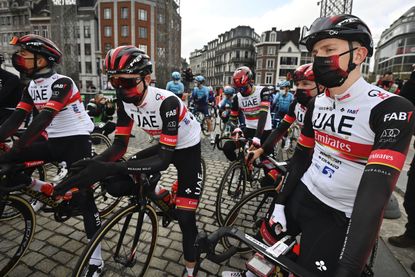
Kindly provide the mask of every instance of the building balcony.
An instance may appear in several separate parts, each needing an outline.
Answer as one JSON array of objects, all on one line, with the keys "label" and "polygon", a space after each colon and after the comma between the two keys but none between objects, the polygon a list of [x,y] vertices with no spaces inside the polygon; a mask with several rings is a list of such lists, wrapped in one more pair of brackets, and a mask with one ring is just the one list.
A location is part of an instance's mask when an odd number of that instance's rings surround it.
[{"label": "building balcony", "polygon": [[254,63],[254,58],[252,57],[253,58],[237,57],[232,57],[230,60],[231,63]]}]

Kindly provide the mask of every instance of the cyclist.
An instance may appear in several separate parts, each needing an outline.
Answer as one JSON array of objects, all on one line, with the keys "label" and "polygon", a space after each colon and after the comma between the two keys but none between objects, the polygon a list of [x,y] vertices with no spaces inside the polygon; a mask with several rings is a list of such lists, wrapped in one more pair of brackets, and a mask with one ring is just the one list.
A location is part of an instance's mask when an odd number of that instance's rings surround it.
[{"label": "cyclist", "polygon": [[[246,127],[244,128],[243,133],[246,138],[252,139],[253,145],[254,147],[259,148],[271,131],[271,120],[269,108],[271,92],[267,87],[257,86],[253,84],[253,73],[248,67],[243,66],[238,68],[237,68],[233,75],[233,85],[237,92],[233,98],[229,124],[236,126],[240,111],[244,115]],[[237,159],[235,152],[237,145],[235,141],[229,140],[224,143],[223,151],[226,157],[231,161],[233,161]],[[234,134],[243,132],[240,128],[236,128],[233,131]]]},{"label": "cyclist", "polygon": [[[0,163],[19,162],[42,160],[48,162],[64,161],[69,166],[75,161],[91,156],[90,134],[94,126],[83,106],[80,93],[73,80],[66,76],[56,73],[54,66],[62,61],[62,53],[56,45],[48,39],[34,34],[29,34],[19,38],[14,36],[9,44],[18,47],[18,51],[12,55],[13,65],[17,70],[32,79],[23,92],[22,98],[11,116],[0,128],[0,142],[15,133],[27,115],[34,109],[39,111],[23,135],[14,144],[10,151],[0,156]],[[81,194],[74,198],[75,204],[79,206],[82,212],[87,238],[91,238],[100,226],[99,214],[94,202],[93,194],[91,190]],[[33,189],[42,190],[50,186],[44,182],[26,177],[25,182],[32,183]],[[33,142],[46,131],[49,140]],[[94,253],[93,258],[100,259],[99,253]]]},{"label": "cyclist", "polygon": [[230,109],[232,105],[232,99],[235,92],[235,90],[233,87],[229,86],[225,86],[224,89],[224,93],[225,97],[223,99],[219,104],[219,113],[222,121],[225,123],[228,121],[230,114]]},{"label": "cyclist", "polygon": [[[113,145],[101,154],[90,160],[79,161],[73,168],[74,176],[59,184],[55,191],[56,196],[62,195],[75,184],[79,186],[86,186],[110,176],[114,176],[106,180],[108,192],[116,196],[133,194],[136,185],[129,174],[152,173],[166,170],[171,162],[177,168],[179,185],[176,198],[176,208],[175,212],[183,235],[183,250],[188,276],[193,276],[193,270],[195,263],[195,249],[194,244],[197,232],[195,212],[201,195],[202,185],[201,166],[200,125],[178,97],[171,92],[150,86],[152,69],[149,55],[134,46],[119,46],[106,54],[105,63],[107,74],[111,83],[116,90],[118,102],[117,119],[117,126]],[[160,136],[159,144],[150,147],[139,152],[126,162],[115,162],[126,152],[130,135],[134,122],[147,133]]]},{"label": "cyclist", "polygon": [[275,128],[279,125],[281,121],[288,112],[290,105],[294,98],[293,94],[289,91],[290,89],[290,82],[288,81],[283,81],[278,84],[279,89],[280,87],[280,92],[276,94],[273,98],[272,103],[272,109],[274,113],[273,123],[273,127]]},{"label": "cyclist", "polygon": [[[293,79],[297,88],[295,94],[295,98],[290,105],[288,113],[284,117],[277,129],[273,130],[270,135],[264,143],[262,147],[253,151],[254,155],[249,157],[252,161],[264,154],[271,154],[276,143],[281,139],[293,123],[296,123],[301,129],[303,125],[305,113],[307,109],[307,105],[311,98],[324,91],[324,87],[315,83],[314,76],[312,69],[312,63],[306,64],[299,67],[295,70]],[[274,185],[277,178],[271,174],[266,175],[267,181],[270,185]]]},{"label": "cyclist", "polygon": [[214,143],[214,135],[212,131],[212,127],[211,116],[209,113],[208,105],[211,101],[210,91],[209,91],[208,87],[207,87],[203,85],[205,82],[205,78],[201,75],[199,75],[195,77],[195,84],[191,97],[194,103],[197,112],[198,111],[205,115],[208,129],[208,133],[210,133],[210,137],[211,143]]},{"label": "cyclist", "polygon": [[172,80],[168,82],[166,86],[166,90],[170,91],[177,95],[179,98],[183,100],[184,86],[182,82],[179,80],[181,80],[181,76],[179,72],[175,71],[171,74]]},{"label": "cyclist", "polygon": [[[5,70],[0,67],[0,121],[0,125],[12,114],[20,99],[23,91],[23,86],[17,76]],[[4,56],[0,53],[0,66],[4,61]]]},{"label": "cyclist", "polygon": [[324,87],[315,83],[312,63],[302,65],[295,70],[293,79],[297,88],[294,99],[290,106],[288,112],[284,117],[277,129],[273,130],[271,134],[264,143],[262,147],[253,151],[254,155],[250,157],[253,161],[263,154],[271,154],[276,143],[280,140],[294,122],[302,129],[304,122],[304,115],[307,110],[307,106],[311,98],[324,91]]},{"label": "cyclist", "polygon": [[362,77],[360,71],[361,63],[373,54],[373,43],[370,31],[366,24],[357,17],[346,14],[316,19],[300,40],[314,56],[313,69],[316,82],[327,88],[325,92],[311,100],[306,113],[303,127],[296,151],[291,161],[288,175],[277,198],[271,220],[272,225],[278,232],[286,230],[291,234],[302,232],[300,256],[297,262],[318,276],[360,276],[378,235],[384,209],[394,188],[405,159],[414,128],[413,105],[405,99],[368,83]]}]

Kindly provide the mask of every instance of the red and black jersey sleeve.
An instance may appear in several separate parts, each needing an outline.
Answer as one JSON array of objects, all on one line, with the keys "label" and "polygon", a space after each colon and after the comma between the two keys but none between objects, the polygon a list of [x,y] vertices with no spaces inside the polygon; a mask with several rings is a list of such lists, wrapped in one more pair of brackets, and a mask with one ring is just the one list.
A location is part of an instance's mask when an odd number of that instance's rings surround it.
[{"label": "red and black jersey sleeve", "polygon": [[153,156],[142,159],[130,160],[125,163],[126,167],[128,173],[139,173],[137,172],[148,173],[162,171],[167,169],[172,160],[175,147],[177,143],[179,123],[179,118],[183,116],[186,111],[184,110],[182,116],[180,113],[180,100],[174,96],[170,96],[164,100],[160,107],[160,115],[162,119],[162,132],[160,136],[159,149],[157,154]]},{"label": "red and black jersey sleeve", "polygon": [[274,148],[276,143],[281,139],[290,127],[295,120],[296,118],[295,111],[295,107],[297,103],[297,100],[294,100],[290,105],[288,113],[284,116],[283,121],[279,124],[278,128],[273,130],[264,143],[262,147],[264,150],[264,154],[268,154],[272,153],[273,149]]},{"label": "red and black jersey sleeve", "polygon": [[120,159],[125,153],[127,151],[129,140],[133,126],[134,121],[129,117],[125,111],[123,103],[120,99],[119,95],[117,95],[117,120],[114,141],[112,145],[102,153],[93,158],[102,161],[116,161]]},{"label": "red and black jersey sleeve", "polygon": [[238,120],[239,111],[239,107],[238,96],[239,95],[235,94],[232,101],[232,105],[230,115],[230,120],[236,124]]},{"label": "red and black jersey sleeve", "polygon": [[295,152],[289,164],[288,169],[287,175],[284,179],[282,187],[276,201],[279,204],[285,204],[288,198],[294,190],[298,183],[301,178],[308,168],[310,166],[315,143],[314,138],[314,132],[312,122],[312,114],[313,114],[315,98],[309,102],[305,116],[304,121],[304,125],[299,138]]},{"label": "red and black jersey sleeve", "polygon": [[0,142],[5,140],[7,138],[16,133],[17,130],[26,117],[28,113],[32,111],[34,105],[33,101],[28,92],[27,88],[25,88],[22,94],[22,98],[18,104],[15,111],[12,114],[0,127]]},{"label": "red and black jersey sleeve", "polygon": [[382,223],[383,213],[391,194],[394,189],[404,163],[413,132],[414,128],[414,107],[410,102],[401,97],[390,97],[377,105],[372,109],[370,117],[370,127],[375,134],[375,138],[372,150],[370,154],[359,185],[342,253],[340,259],[339,267],[337,276],[355,276],[359,275],[364,266],[377,238],[381,223]]},{"label": "red and black jersey sleeve", "polygon": [[260,138],[261,138],[262,134],[263,133],[267,118],[271,103],[270,101],[271,99],[271,91],[266,87],[265,87],[261,90],[260,95],[261,100],[260,105],[259,115],[258,122],[255,137]]}]

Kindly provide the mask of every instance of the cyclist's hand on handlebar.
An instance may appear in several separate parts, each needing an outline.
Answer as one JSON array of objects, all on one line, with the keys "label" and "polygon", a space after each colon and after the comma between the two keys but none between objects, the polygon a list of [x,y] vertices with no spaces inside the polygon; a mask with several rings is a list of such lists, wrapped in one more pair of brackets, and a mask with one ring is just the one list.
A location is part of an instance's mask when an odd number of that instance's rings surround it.
[{"label": "cyclist's hand on handlebar", "polygon": [[252,142],[249,148],[249,151],[253,151],[260,148],[261,146],[261,142],[259,138],[255,137],[252,140]]},{"label": "cyclist's hand on handlebar", "polygon": [[286,206],[279,204],[275,204],[273,212],[270,219],[269,220],[269,225],[273,228],[275,229],[275,232],[278,236],[281,232],[286,232],[287,230],[287,224],[284,210]]},{"label": "cyclist's hand on handlebar", "polygon": [[264,152],[262,148],[258,148],[260,149],[250,150],[248,152],[246,158],[246,163],[248,164],[252,163],[264,153],[262,152]]}]

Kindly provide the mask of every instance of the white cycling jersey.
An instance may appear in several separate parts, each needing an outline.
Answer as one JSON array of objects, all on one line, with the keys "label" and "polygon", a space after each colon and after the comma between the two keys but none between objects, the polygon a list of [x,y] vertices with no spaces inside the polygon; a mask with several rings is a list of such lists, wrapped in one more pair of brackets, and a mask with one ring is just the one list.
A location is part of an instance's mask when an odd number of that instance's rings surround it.
[{"label": "white cycling jersey", "polygon": [[[24,93],[28,93],[32,100],[32,104],[40,111],[46,107],[57,110],[58,112],[54,117],[49,126],[45,129],[49,137],[52,138],[64,137],[78,135],[88,135],[92,132],[94,125],[84,108],[79,90],[73,81],[68,77],[56,73],[51,76],[46,78],[39,78],[30,82],[27,89]],[[51,100],[53,93],[63,89],[66,84],[59,83],[57,84],[53,84],[57,81],[62,78],[70,79],[72,83],[72,89],[64,103]],[[28,102],[25,94],[18,106],[23,109],[25,105],[24,100]]]},{"label": "white cycling jersey", "polygon": [[[313,195],[329,206],[344,212],[350,218],[359,184],[367,162],[381,164],[398,168],[402,155],[396,152],[379,149],[372,151],[376,139],[377,143],[383,143],[394,142],[395,137],[400,133],[400,129],[392,127],[391,123],[408,120],[413,113],[385,113],[385,109],[388,108],[389,99],[397,96],[368,83],[361,77],[344,93],[333,98],[325,94],[321,94],[315,98],[314,106],[312,112],[312,126],[304,127],[299,143],[306,146],[310,146],[315,143],[312,163],[301,179]],[[379,137],[375,137],[376,132],[381,133]],[[391,127],[384,129],[388,123]]]},{"label": "white cycling jersey", "polygon": [[[149,86],[146,94],[139,107],[133,104],[123,102],[125,112],[139,127],[152,136],[159,136],[162,132],[163,123],[161,115],[161,110],[160,108],[164,100],[169,97],[174,97],[178,99],[180,104],[179,121],[178,135],[177,139],[176,150],[193,146],[200,142],[200,133],[201,129],[200,125],[195,118],[187,109],[183,102],[172,92]],[[167,106],[165,110],[170,110]],[[170,113],[173,111],[165,111]]]}]

